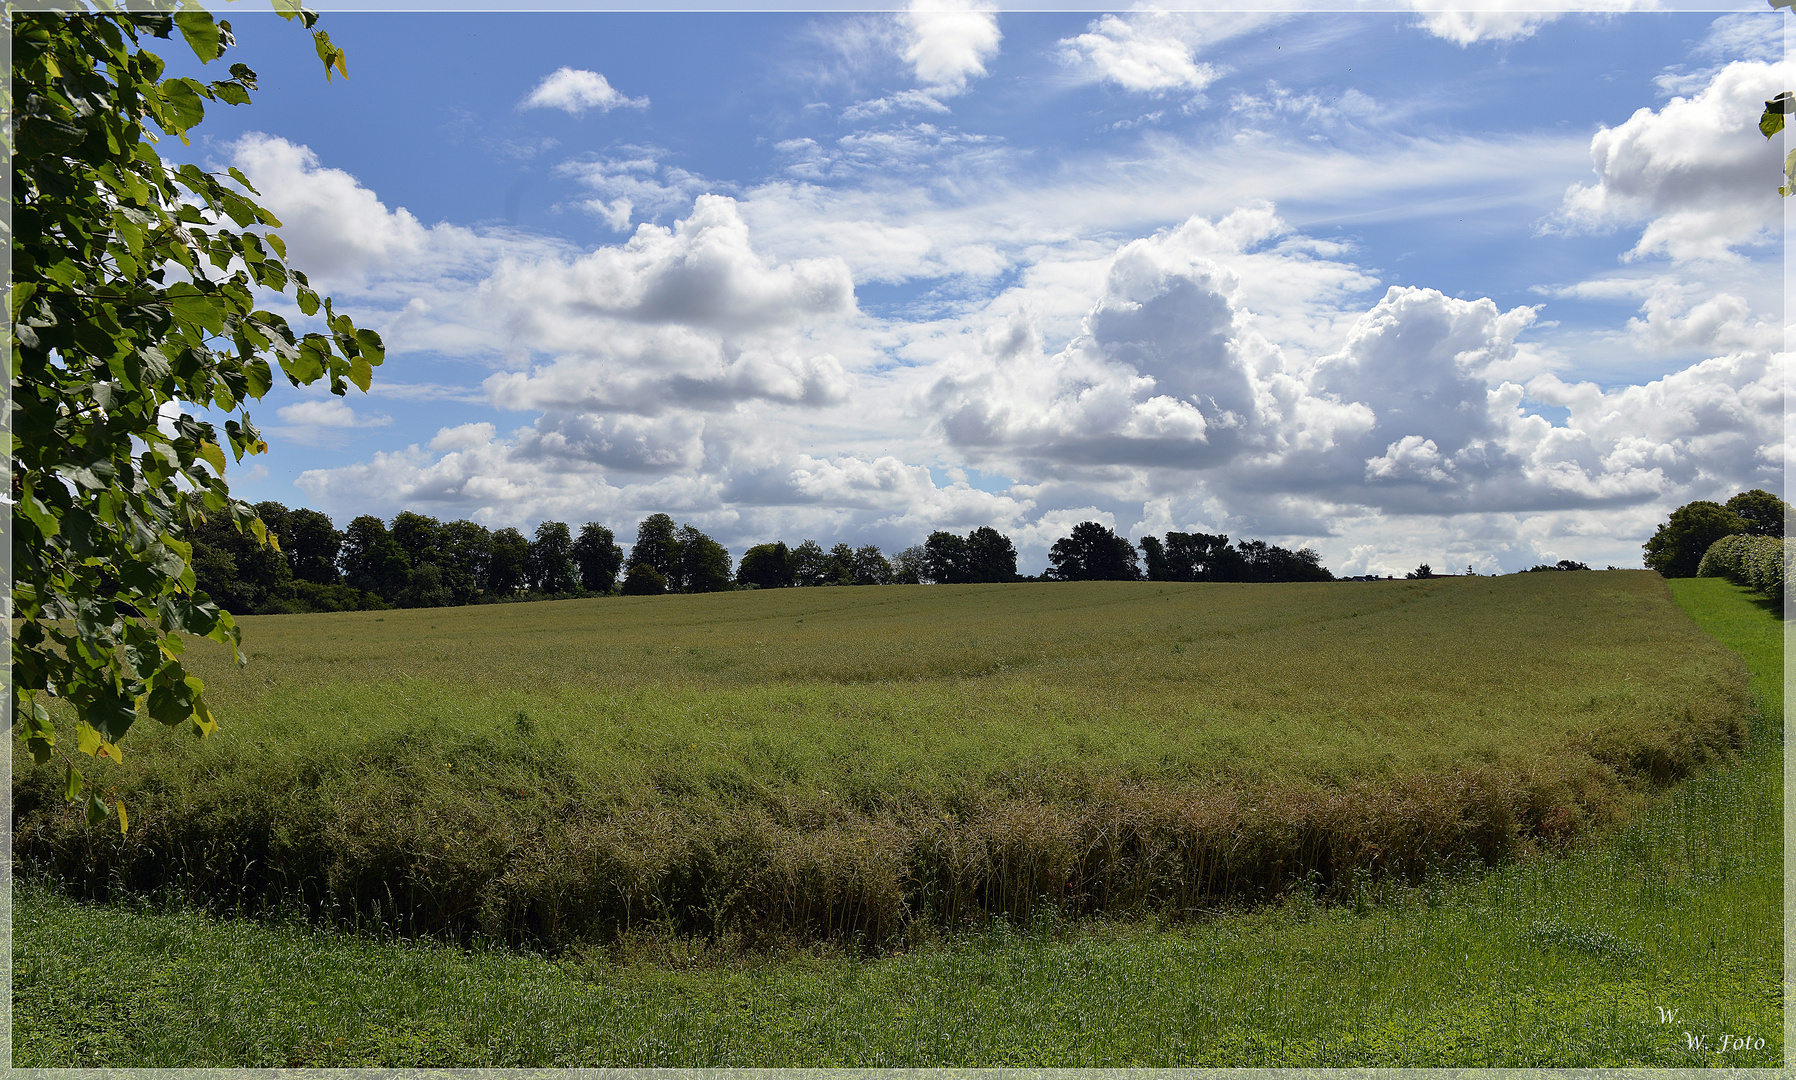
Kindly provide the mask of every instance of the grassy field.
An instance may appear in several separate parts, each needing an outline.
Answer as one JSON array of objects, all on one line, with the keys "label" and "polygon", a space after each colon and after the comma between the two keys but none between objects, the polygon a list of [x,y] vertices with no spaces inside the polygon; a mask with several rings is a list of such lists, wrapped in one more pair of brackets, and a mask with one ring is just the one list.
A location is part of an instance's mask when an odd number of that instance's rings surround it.
[{"label": "grassy field", "polygon": [[15,756],[15,850],[88,896],[166,890],[227,910],[302,909],[314,916],[555,948],[649,929],[758,944],[825,939],[884,947],[1000,915],[1026,924],[1043,903],[1069,915],[1183,915],[1304,890],[1343,900],[1378,879],[1501,860],[1627,817],[1652,790],[1742,746],[1747,696],[1740,662],[1680,614],[1653,573],[1597,572],[1409,582],[1260,586],[1129,583],[824,589],[245,619],[251,665],[237,671],[217,653],[198,658],[226,730],[203,744],[144,725],[107,781],[131,806],[130,837],[88,830],[59,797],[59,777]]},{"label": "grassy field", "polygon": [[550,955],[329,932],[308,924],[212,918],[186,908],[94,906],[27,882],[15,895],[15,1065],[1141,1065],[1776,1066],[1782,1064],[1782,624],[1724,580],[1672,581],[1677,601],[1746,661],[1759,710],[1741,763],[1696,774],[1619,827],[1558,856],[1530,850],[1493,871],[1467,867],[1404,887],[1389,881],[1346,904],[1321,905],[1301,890],[1247,912],[1192,920],[1067,921],[1046,907],[1020,928],[1001,922],[871,958],[831,945],[749,951],[653,932]]}]

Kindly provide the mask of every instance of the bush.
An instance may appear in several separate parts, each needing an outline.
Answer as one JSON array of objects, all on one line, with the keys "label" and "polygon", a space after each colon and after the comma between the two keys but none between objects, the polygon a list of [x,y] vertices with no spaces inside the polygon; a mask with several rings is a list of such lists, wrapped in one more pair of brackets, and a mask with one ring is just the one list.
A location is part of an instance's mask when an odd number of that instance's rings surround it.
[{"label": "bush", "polygon": [[1712,544],[1702,557],[1697,572],[1699,576],[1723,576],[1781,602],[1783,597],[1789,557],[1785,542],[1781,537],[1737,534],[1724,537]]},{"label": "bush", "polygon": [[666,579],[651,565],[645,562],[640,562],[631,566],[621,590],[622,595],[628,596],[649,595],[659,595],[667,592]]}]

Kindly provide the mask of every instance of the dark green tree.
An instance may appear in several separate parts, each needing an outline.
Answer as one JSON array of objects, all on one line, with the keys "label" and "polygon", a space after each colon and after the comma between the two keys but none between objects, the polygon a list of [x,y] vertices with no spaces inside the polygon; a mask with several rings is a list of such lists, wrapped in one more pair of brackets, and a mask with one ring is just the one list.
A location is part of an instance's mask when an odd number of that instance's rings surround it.
[{"label": "dark green tree", "polygon": [[340,554],[341,568],[345,582],[354,588],[375,594],[392,602],[403,589],[410,574],[411,566],[403,548],[396,542],[381,519],[370,515],[362,515],[352,520],[346,531]]},{"label": "dark green tree", "polygon": [[493,532],[488,555],[484,591],[498,597],[510,597],[528,586],[530,578],[530,545],[528,539],[516,528],[506,528]]},{"label": "dark green tree", "polygon": [[415,569],[427,564],[434,565],[441,563],[440,549],[442,526],[437,519],[409,511],[402,511],[393,518],[389,531],[394,541],[405,554],[409,565]]},{"label": "dark green tree", "polygon": [[1667,577],[1694,577],[1702,556],[1714,542],[1724,536],[1748,532],[1748,522],[1734,512],[1712,501],[1696,501],[1678,508],[1643,546],[1645,565]]},{"label": "dark green tree", "polygon": [[739,584],[750,585],[765,589],[791,587],[797,583],[789,550],[783,542],[752,546],[747,550],[737,568],[736,579]]},{"label": "dark green tree", "polygon": [[630,565],[645,563],[654,568],[663,582],[674,582],[678,576],[679,558],[677,528],[672,518],[663,512],[649,516],[639,523],[637,537],[629,557]]},{"label": "dark green tree", "polygon": [[529,556],[530,574],[533,587],[541,592],[554,594],[572,592],[578,579],[578,569],[573,557],[573,542],[568,525],[562,522],[543,521],[536,529]]},{"label": "dark green tree", "polygon": [[1132,543],[1099,523],[1087,521],[1075,526],[1070,535],[1056,541],[1049,553],[1049,575],[1056,580],[1137,580],[1140,576],[1138,555]]},{"label": "dark green tree", "polygon": [[943,530],[935,530],[927,537],[923,547],[924,560],[923,575],[936,584],[961,584],[973,581],[970,552],[965,538]]},{"label": "dark green tree", "polygon": [[591,592],[608,593],[615,586],[623,561],[623,553],[611,530],[595,522],[583,524],[579,537],[574,542],[572,554],[580,572],[582,587]]},{"label": "dark green tree", "polygon": [[[222,79],[163,78],[166,66],[141,40],[179,35],[202,63],[213,64],[235,43],[229,25],[195,6],[91,11],[78,2],[72,11],[7,11],[12,38],[8,153],[12,176],[9,447],[12,469],[12,699],[17,731],[39,764],[61,755],[69,798],[86,793],[89,821],[100,821],[110,810],[65,751],[41,696],[62,699],[73,709],[77,749],[119,759],[117,744],[140,714],[203,734],[216,728],[199,680],[183,667],[184,633],[215,638],[240,658],[236,624],[197,585],[189,533],[203,520],[220,519],[262,544],[277,543],[247,504],[229,495],[226,462],[267,449],[245,406],[266,394],[278,373],[295,385],[325,380],[335,393],[366,386],[384,354],[379,337],[334,311],[287,262],[278,219],[255,203],[256,191],[233,169],[228,177],[166,164],[153,148],[157,132],[186,141],[210,103],[248,104],[257,75],[239,63]],[[258,292],[289,293],[304,316],[323,312],[321,332],[296,334],[283,317],[258,305]],[[315,45],[328,70],[346,71],[341,53],[316,29]],[[275,9],[312,27],[317,16],[284,0]],[[221,435],[205,411],[229,415]]]},{"label": "dark green tree", "polygon": [[690,524],[681,527],[677,535],[679,555],[679,587],[681,592],[694,593],[725,591],[731,587],[731,558],[725,548],[709,536]]},{"label": "dark green tree", "polygon": [[842,569],[835,583],[847,585],[855,584],[853,569],[854,559],[854,550],[852,546],[844,542],[839,542],[830,548],[829,554],[833,562]]},{"label": "dark green tree", "polygon": [[976,582],[1009,582],[1017,580],[1017,553],[1012,540],[990,527],[978,527],[966,537],[968,580]]},{"label": "dark green tree", "polygon": [[892,566],[877,546],[869,544],[856,549],[853,553],[850,570],[853,583],[857,585],[880,585],[892,583],[893,571]]},{"label": "dark green tree", "polygon": [[329,517],[321,512],[307,508],[299,508],[290,512],[277,530],[282,550],[287,555],[294,578],[323,585],[335,584],[339,579],[337,563],[343,537]]},{"label": "dark green tree", "polygon": [[652,564],[645,562],[632,563],[620,592],[626,596],[659,595],[668,592],[666,579]]},{"label": "dark green tree", "polygon": [[1784,536],[1789,512],[1789,506],[1776,496],[1761,489],[1755,489],[1735,495],[1724,506],[1746,522],[1746,531],[1749,535],[1770,536]]},{"label": "dark green tree", "polygon": [[441,583],[448,592],[451,604],[462,605],[471,603],[481,594],[487,575],[492,552],[492,534],[483,525],[463,519],[443,524],[438,536],[438,564],[441,569]]},{"label": "dark green tree", "polygon": [[795,548],[791,549],[789,557],[795,582],[799,586],[818,586],[838,584],[844,576],[844,569],[816,541],[807,539]]},{"label": "dark green tree", "polygon": [[1165,545],[1157,536],[1151,534],[1143,536],[1139,546],[1142,556],[1146,578],[1151,581],[1159,581],[1182,580],[1173,576]]}]

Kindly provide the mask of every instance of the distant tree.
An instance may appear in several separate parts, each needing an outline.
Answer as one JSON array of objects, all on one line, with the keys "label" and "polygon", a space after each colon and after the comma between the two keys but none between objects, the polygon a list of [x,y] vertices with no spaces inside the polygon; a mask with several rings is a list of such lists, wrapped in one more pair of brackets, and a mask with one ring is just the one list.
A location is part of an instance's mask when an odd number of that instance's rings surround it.
[{"label": "distant tree", "polygon": [[1756,536],[1784,536],[1790,510],[1787,504],[1776,496],[1760,488],[1734,495],[1724,506],[1747,523],[1746,534]]},{"label": "distant tree", "polygon": [[323,585],[336,584],[340,579],[337,563],[344,537],[327,515],[308,508],[298,508],[286,515],[281,527],[276,530],[283,552],[287,555],[294,578]]},{"label": "distant tree", "polygon": [[1100,523],[1088,521],[1075,526],[1070,536],[1057,540],[1049,552],[1050,574],[1056,580],[1135,580],[1140,578],[1137,551],[1131,543]]},{"label": "distant tree", "polygon": [[920,545],[912,545],[902,550],[891,558],[891,584],[920,584],[926,575],[926,567],[927,559],[925,549]]},{"label": "distant tree", "polygon": [[977,582],[1008,582],[1017,580],[1017,552],[1011,539],[990,527],[978,527],[966,537],[966,546],[969,580]]},{"label": "distant tree", "polygon": [[1161,581],[1178,580],[1172,577],[1165,546],[1158,537],[1150,534],[1143,536],[1139,544],[1146,578],[1151,581]]},{"label": "distant tree", "polygon": [[637,562],[632,564],[620,592],[625,596],[658,595],[668,592],[666,578],[648,562]]},{"label": "distant tree", "polygon": [[796,584],[800,586],[819,586],[835,584],[843,577],[843,570],[816,541],[807,539],[791,551],[790,559]]},{"label": "distant tree", "polygon": [[189,539],[193,546],[192,564],[197,588],[209,594],[215,604],[234,615],[248,614],[266,610],[284,610],[277,606],[291,579],[289,564],[281,553],[261,544],[252,535],[237,531],[230,519],[220,513],[199,521],[189,530]]},{"label": "distant tree", "polygon": [[721,591],[731,588],[731,558],[726,549],[712,538],[690,524],[685,524],[678,530],[677,539],[679,555],[678,578],[678,591],[693,593]]},{"label": "distant tree", "polygon": [[1529,568],[1526,572],[1590,570],[1589,565],[1567,559],[1563,559],[1554,564],[1538,564]]},{"label": "distant tree", "polygon": [[1645,565],[1667,577],[1695,577],[1702,556],[1714,542],[1724,536],[1748,532],[1748,522],[1737,513],[1711,501],[1696,501],[1678,508],[1643,546]]},{"label": "distant tree", "polygon": [[829,551],[830,558],[840,570],[834,583],[844,585],[852,585],[857,583],[854,578],[853,570],[854,558],[854,550],[852,546],[844,542],[838,542]]},{"label": "distant tree", "polygon": [[440,560],[439,546],[442,527],[440,522],[435,518],[408,511],[403,511],[395,515],[389,530],[393,540],[405,553],[408,562],[414,569],[426,564],[437,564]]},{"label": "distant tree", "polygon": [[1239,542],[1236,547],[1244,567],[1244,574],[1239,580],[1259,582],[1278,582],[1324,580],[1333,580],[1333,574],[1321,566],[1319,553],[1307,548],[1295,551],[1257,540]]},{"label": "distant tree", "polygon": [[932,582],[938,584],[962,584],[972,581],[970,555],[966,539],[950,532],[938,530],[931,533],[925,541],[923,574]]},{"label": "distant tree", "polygon": [[515,528],[505,528],[492,533],[484,590],[501,598],[512,595],[528,585],[530,568],[529,562],[530,550],[529,540]]},{"label": "distant tree", "polygon": [[637,536],[628,560],[631,565],[645,563],[654,568],[664,583],[677,579],[679,560],[677,529],[673,519],[665,513],[657,513],[649,516],[639,523]]},{"label": "distant tree", "polygon": [[1144,537],[1142,543],[1143,551],[1148,554],[1148,576],[1150,580],[1181,581],[1185,582],[1240,580],[1245,578],[1245,565],[1238,551],[1230,546],[1227,535],[1174,532],[1167,533],[1158,573],[1155,568],[1149,541],[1160,542],[1151,537]]},{"label": "distant tree", "polygon": [[1417,579],[1429,579],[1434,577],[1430,564],[1422,563],[1417,569],[1406,574],[1406,579],[1414,580]]},{"label": "distant tree", "polygon": [[590,592],[607,593],[615,586],[623,561],[623,553],[611,530],[595,522],[589,522],[582,526],[580,535],[573,545],[572,555],[579,568],[582,586]]},{"label": "distant tree", "polygon": [[391,600],[403,589],[411,568],[405,552],[392,537],[383,521],[371,515],[363,515],[354,519],[346,530],[340,553],[340,564],[344,580],[350,586]]},{"label": "distant tree", "polygon": [[536,527],[529,551],[529,571],[532,587],[541,592],[552,594],[568,593],[574,589],[578,580],[578,571],[572,555],[573,542],[568,525],[558,521],[543,521]]},{"label": "distant tree", "polygon": [[746,551],[737,569],[736,579],[739,584],[750,585],[765,589],[790,587],[796,584],[795,576],[789,550],[783,542],[755,545]]},{"label": "distant tree", "polygon": [[850,568],[853,583],[857,585],[881,585],[891,583],[893,576],[893,567],[876,545],[866,545],[853,552]]},{"label": "distant tree", "polygon": [[437,537],[438,563],[441,573],[440,584],[448,591],[450,604],[469,604],[480,595],[488,576],[492,555],[493,535],[485,527],[464,519],[442,525]]},{"label": "distant tree", "polygon": [[445,575],[441,567],[431,561],[413,567],[408,575],[406,582],[397,595],[391,598],[398,607],[409,608],[450,606],[457,601],[445,580]]}]

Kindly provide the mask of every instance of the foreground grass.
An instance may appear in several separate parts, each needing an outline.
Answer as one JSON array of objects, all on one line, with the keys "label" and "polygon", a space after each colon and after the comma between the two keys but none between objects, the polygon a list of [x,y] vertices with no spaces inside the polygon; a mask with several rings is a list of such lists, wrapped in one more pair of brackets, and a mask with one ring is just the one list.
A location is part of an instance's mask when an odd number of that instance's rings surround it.
[{"label": "foreground grass", "polygon": [[1745,658],[1763,716],[1742,764],[1691,778],[1624,828],[1560,857],[1531,856],[1494,871],[1386,890],[1379,905],[1318,907],[1299,894],[1274,907],[1164,929],[1148,922],[1067,925],[1040,913],[1027,930],[996,927],[869,961],[832,949],[742,954],[675,938],[633,937],[608,950],[557,957],[328,933],[309,927],[85,905],[34,885],[15,894],[15,1065],[1151,1065],[1774,1066],[1782,1064],[1781,913],[1781,623],[1726,581],[1671,582],[1680,604]]},{"label": "foreground grass", "polygon": [[97,899],[119,881],[140,892],[169,888],[226,907],[304,903],[313,915],[556,948],[656,927],[715,938],[734,934],[900,944],[999,914],[1026,923],[1043,901],[1080,915],[1152,915],[1281,896],[1314,871],[1332,899],[1351,897],[1364,874],[1415,878],[1433,865],[1500,861],[1626,818],[1653,790],[1739,747],[1747,701],[1739,662],[1680,614],[1650,572],[1595,572],[1409,582],[1234,585],[1111,583],[794,590],[245,620],[254,661],[242,670],[199,656],[226,731],[202,744],[156,729],[132,734],[125,763],[104,778],[132,809],[129,839],[90,829],[61,801],[61,775],[15,757],[16,851]]}]

